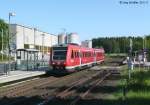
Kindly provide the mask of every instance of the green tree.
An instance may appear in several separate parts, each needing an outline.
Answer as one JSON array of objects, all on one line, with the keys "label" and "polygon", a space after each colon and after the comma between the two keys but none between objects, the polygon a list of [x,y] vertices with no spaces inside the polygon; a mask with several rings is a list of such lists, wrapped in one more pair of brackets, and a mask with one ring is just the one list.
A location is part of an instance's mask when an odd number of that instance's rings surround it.
[{"label": "green tree", "polygon": [[[8,26],[7,22],[6,24],[4,20],[0,19],[0,52],[2,49],[2,44],[3,46],[3,47],[5,50],[8,44]],[[2,41],[2,33],[3,35],[3,44]]]},{"label": "green tree", "polygon": [[[134,51],[138,51],[143,49],[143,35],[141,35],[141,37],[132,37],[134,36],[130,37],[132,36],[128,37],[107,37],[103,38],[105,37],[97,38],[93,39],[93,47],[98,47],[102,46],[105,50],[106,53],[128,53],[130,48],[130,40],[131,38],[133,43],[132,48],[133,53]],[[150,35],[146,35],[144,41],[145,39],[144,43],[145,41],[145,48],[148,49],[149,53],[150,51]]]}]

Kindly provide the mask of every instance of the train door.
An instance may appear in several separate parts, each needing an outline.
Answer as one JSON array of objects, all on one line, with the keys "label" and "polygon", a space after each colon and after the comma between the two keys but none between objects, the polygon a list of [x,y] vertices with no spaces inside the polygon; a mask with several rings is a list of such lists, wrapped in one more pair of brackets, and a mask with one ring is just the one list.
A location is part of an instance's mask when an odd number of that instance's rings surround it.
[{"label": "train door", "polygon": [[96,57],[97,59],[96,55],[96,51],[94,51],[94,64],[98,63],[97,62],[97,60]]},{"label": "train door", "polygon": [[81,56],[82,58],[81,51],[79,48],[79,62],[80,68],[82,63],[81,60]]}]

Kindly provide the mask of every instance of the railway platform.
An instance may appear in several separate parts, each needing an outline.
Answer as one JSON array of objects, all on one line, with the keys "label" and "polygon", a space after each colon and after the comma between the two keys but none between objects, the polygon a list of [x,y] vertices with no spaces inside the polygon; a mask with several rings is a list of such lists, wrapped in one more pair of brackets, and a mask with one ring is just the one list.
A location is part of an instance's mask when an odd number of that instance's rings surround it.
[{"label": "railway platform", "polygon": [[14,81],[28,78],[41,75],[45,74],[45,71],[39,70],[35,71],[37,70],[33,71],[29,71],[17,70],[15,71],[11,71],[6,75],[0,75],[0,84],[3,83],[11,82]]}]

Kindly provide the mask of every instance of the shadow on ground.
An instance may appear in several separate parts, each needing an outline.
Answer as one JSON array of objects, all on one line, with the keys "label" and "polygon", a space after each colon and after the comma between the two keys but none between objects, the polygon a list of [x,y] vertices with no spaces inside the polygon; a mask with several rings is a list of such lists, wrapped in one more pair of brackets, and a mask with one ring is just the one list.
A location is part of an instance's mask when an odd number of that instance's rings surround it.
[{"label": "shadow on ground", "polygon": [[[150,103],[149,99],[137,98],[129,98],[131,99],[127,99],[123,101],[122,99],[114,100],[109,99],[103,100],[105,99],[101,100],[103,99],[82,99],[78,101],[75,105],[150,105]],[[5,97],[0,99],[0,105],[36,105],[41,102],[42,102],[43,99],[40,97],[36,96],[34,97],[29,98],[27,97],[23,97],[9,98]],[[70,105],[70,104],[73,100],[73,98],[67,99],[57,99],[59,98],[55,99],[57,98],[54,99],[46,104],[47,105]],[[17,103],[14,102],[19,102]]]}]

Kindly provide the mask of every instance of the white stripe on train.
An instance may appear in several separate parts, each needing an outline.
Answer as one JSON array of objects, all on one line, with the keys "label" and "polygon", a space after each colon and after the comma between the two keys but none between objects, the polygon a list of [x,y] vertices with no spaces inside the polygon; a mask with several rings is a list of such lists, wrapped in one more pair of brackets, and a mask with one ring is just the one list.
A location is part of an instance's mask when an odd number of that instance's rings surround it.
[{"label": "white stripe on train", "polygon": [[99,63],[103,61],[104,60],[99,60],[101,61],[87,63],[79,65],[73,66],[67,66],[64,68],[68,69],[72,69],[77,67],[81,67],[87,65],[94,64],[95,63]]}]

